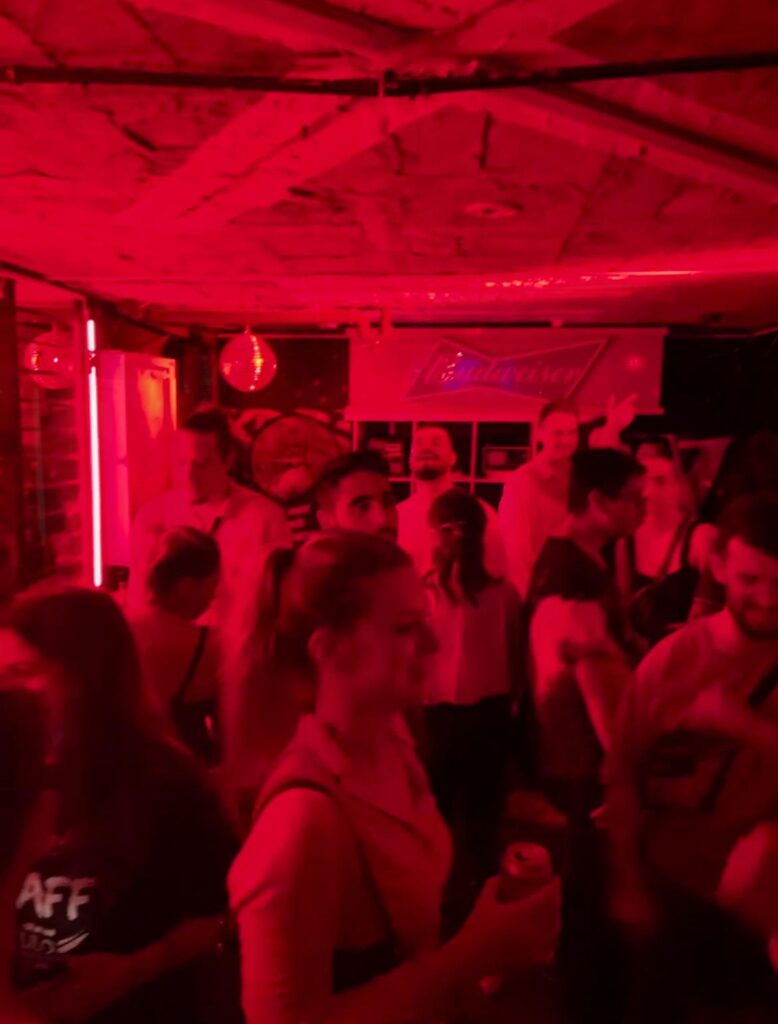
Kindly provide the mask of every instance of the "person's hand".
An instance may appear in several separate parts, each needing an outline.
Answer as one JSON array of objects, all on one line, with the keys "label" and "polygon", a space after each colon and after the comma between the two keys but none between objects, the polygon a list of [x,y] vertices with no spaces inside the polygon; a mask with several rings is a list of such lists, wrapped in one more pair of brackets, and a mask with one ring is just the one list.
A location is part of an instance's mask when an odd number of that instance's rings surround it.
[{"label": "person's hand", "polygon": [[611,394],[606,410],[606,429],[611,433],[619,435],[630,426],[635,418],[637,409],[637,394],[632,394],[627,397],[618,401]]},{"label": "person's hand", "polygon": [[683,724],[696,729],[718,732],[728,732],[735,724],[740,722],[746,713],[741,705],[730,696],[721,687],[713,686],[703,690],[685,712],[683,719]]},{"label": "person's hand", "polygon": [[137,985],[132,956],[99,953],[70,958],[67,962],[67,972],[49,982],[45,982],[28,993],[27,1005],[44,1019],[52,1019],[70,1024],[87,1021],[128,994]]},{"label": "person's hand", "polygon": [[498,974],[529,966],[546,964],[552,961],[556,951],[561,925],[561,887],[558,879],[554,879],[541,889],[524,899],[509,903],[498,903],[497,896],[500,878],[492,878],[485,885],[474,909],[454,942],[458,943],[472,966],[483,975]]},{"label": "person's hand", "polygon": [[618,884],[612,891],[610,901],[611,915],[631,939],[638,941],[647,941],[655,937],[661,927],[662,917],[659,905],[641,885]]}]

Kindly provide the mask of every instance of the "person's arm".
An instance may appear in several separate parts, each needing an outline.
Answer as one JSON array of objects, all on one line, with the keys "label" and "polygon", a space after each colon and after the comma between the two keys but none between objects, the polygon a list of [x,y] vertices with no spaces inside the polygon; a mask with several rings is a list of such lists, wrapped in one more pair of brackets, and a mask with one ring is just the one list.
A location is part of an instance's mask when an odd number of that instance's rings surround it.
[{"label": "person's arm", "polygon": [[531,643],[534,661],[545,678],[566,667],[573,672],[593,728],[603,749],[610,750],[620,701],[630,677],[629,669],[622,653],[609,635],[604,611],[598,603],[591,601],[570,601],[554,596],[541,601],[534,613],[531,626]]},{"label": "person's arm", "polygon": [[260,534],[261,544],[271,548],[289,546],[293,543],[292,533],[285,510],[280,506],[268,499],[266,504],[261,511],[262,517],[262,524]]},{"label": "person's arm", "polygon": [[471,918],[456,938],[439,951],[431,951],[348,993],[335,995],[332,990],[332,960],[337,944],[344,887],[354,882],[347,875],[341,812],[326,795],[297,789],[277,797],[262,813],[260,828],[256,828],[233,871],[231,886],[240,934],[243,969],[243,1006],[247,1024],[425,1024],[453,1009],[463,986],[473,986],[481,976],[520,963],[543,962],[549,959],[558,934],[559,894],[556,884],[518,905],[499,905],[494,885],[488,886]]},{"label": "person's arm", "polygon": [[660,645],[652,650],[637,670],[636,677],[626,693],[617,719],[612,749],[606,761],[605,776],[607,790],[603,820],[608,837],[611,866],[611,907],[614,917],[630,931],[638,935],[652,934],[659,921],[659,909],[651,894],[642,853],[642,809],[639,790],[640,761],[649,744],[653,728],[650,709],[658,690],[668,676],[667,645]]},{"label": "person's arm", "polygon": [[515,473],[507,480],[499,507],[499,517],[510,579],[522,597],[526,598],[535,561],[538,553],[535,549],[535,527],[532,509],[532,493],[523,473]]},{"label": "person's arm", "polygon": [[589,438],[589,448],[622,448],[621,434],[628,428],[635,418],[636,410],[637,395],[633,394],[624,399],[618,401],[611,395],[605,413],[605,423],[597,426],[591,431]]},{"label": "person's arm", "polygon": [[225,927],[222,916],[208,919],[183,921],[158,940],[133,953],[123,955],[99,953],[70,958],[67,963],[67,972],[53,981],[38,986],[24,995],[24,1002],[28,1009],[44,1020],[75,1024],[88,1021],[135,990],[217,949]]}]

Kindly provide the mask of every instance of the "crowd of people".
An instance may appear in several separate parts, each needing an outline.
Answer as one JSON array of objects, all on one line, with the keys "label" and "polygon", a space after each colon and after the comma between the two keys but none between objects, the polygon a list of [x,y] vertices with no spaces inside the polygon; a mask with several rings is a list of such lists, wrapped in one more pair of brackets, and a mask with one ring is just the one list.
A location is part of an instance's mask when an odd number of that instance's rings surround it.
[{"label": "crowd of people", "polygon": [[[444,427],[418,427],[410,454],[414,494],[397,504],[386,462],[374,449],[345,454],[326,467],[316,491],[319,530],[295,545],[280,506],[232,480],[229,422],[216,408],[194,413],[177,436],[177,488],[141,509],[133,526],[130,586],[123,608],[113,595],[83,588],[37,588],[7,601],[0,624],[0,1018],[3,1022],[367,1024],[485,1019],[506,982],[521,1020],[522,990],[542,976],[557,996],[547,1024],[776,1020],[778,965],[778,457],[770,434],[758,435],[727,461],[712,493],[719,507],[707,520],[673,443],[661,436],[626,442],[630,403],[613,403],[600,422],[583,429],[574,406],[559,400],[544,407],[538,424],[539,452],[508,479],[498,512],[456,484],[456,452]],[[554,877],[507,901],[499,878],[502,851],[514,840],[543,844],[551,857]]]}]

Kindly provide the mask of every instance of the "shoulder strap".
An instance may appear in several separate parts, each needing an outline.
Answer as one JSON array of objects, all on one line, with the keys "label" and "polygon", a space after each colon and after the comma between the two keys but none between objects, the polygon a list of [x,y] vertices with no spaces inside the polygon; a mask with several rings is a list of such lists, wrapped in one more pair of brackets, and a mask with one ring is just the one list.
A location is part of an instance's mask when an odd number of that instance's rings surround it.
[{"label": "shoulder strap", "polygon": [[199,634],[192,657],[180,684],[173,697],[173,703],[177,703],[181,701],[195,677],[204,653],[208,637],[209,629],[207,626],[200,627]]},{"label": "shoulder strap", "polygon": [[[723,759],[721,764],[703,804],[705,810],[712,811],[716,804],[723,790],[736,756],[736,750],[731,750]],[[747,702],[751,709],[755,710],[767,701],[772,694],[778,684],[778,663],[776,663],[762,677],[750,695]]]},{"label": "shoulder strap", "polygon": [[748,698],[748,704],[751,709],[757,709],[768,700],[778,685],[778,663],[776,663],[760,680]]},{"label": "shoulder strap", "polygon": [[368,888],[372,893],[386,926],[388,934],[395,941],[395,929],[383,896],[356,829],[345,813],[335,792],[326,785],[304,777],[293,777],[282,782],[261,799],[254,812],[252,821],[256,822],[260,815],[275,798],[290,791],[305,790],[316,792],[328,797],[336,806],[344,819],[353,837],[359,862]]},{"label": "shoulder strap", "polygon": [[[677,528],[671,540],[658,573],[657,579],[662,581],[668,574],[676,549],[685,539],[689,532],[689,523],[687,519],[684,519]],[[681,557],[682,565],[684,562],[683,551]]]}]

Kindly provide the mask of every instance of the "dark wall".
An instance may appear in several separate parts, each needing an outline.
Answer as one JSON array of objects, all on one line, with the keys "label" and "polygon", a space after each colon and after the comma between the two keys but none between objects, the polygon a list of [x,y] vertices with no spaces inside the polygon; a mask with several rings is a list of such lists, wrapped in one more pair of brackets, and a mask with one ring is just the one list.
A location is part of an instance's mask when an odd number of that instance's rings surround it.
[{"label": "dark wall", "polygon": [[219,402],[225,406],[241,410],[254,408],[271,409],[286,413],[304,409],[333,414],[342,411],[348,404],[349,370],[349,345],[345,337],[288,337],[278,338],[266,334],[266,339],[276,352],[278,363],[277,375],[268,387],[254,394],[244,394],[233,389],[219,378]]},{"label": "dark wall", "polygon": [[747,432],[766,427],[778,428],[778,331],[754,337],[725,337],[713,335],[670,333],[666,339],[663,372],[662,400],[665,411],[663,430],[694,436],[720,436]]}]

